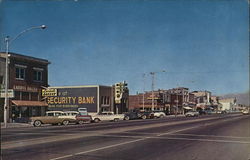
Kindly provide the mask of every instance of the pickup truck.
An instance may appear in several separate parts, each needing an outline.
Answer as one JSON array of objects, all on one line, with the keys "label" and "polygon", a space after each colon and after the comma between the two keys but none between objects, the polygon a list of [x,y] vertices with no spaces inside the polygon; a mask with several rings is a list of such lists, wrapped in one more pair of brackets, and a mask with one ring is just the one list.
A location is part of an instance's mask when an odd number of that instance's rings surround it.
[{"label": "pickup truck", "polygon": [[63,117],[66,115],[64,112],[60,111],[48,111],[45,116],[33,117],[29,118],[31,119],[31,124],[32,122],[33,126],[38,127],[42,125],[43,124],[59,124],[68,125],[69,123],[72,119],[67,117]]},{"label": "pickup truck", "polygon": [[97,122],[95,123],[102,121],[114,121],[123,120],[124,118],[124,114],[115,114],[112,112],[103,112],[100,114],[92,115],[92,121]]}]

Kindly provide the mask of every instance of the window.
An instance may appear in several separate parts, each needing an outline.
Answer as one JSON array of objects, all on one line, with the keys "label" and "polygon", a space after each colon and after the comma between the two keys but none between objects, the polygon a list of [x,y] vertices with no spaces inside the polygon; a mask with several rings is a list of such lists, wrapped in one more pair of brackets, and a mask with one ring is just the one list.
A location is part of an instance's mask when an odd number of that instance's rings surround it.
[{"label": "window", "polygon": [[47,113],[47,116],[54,116],[54,113]]},{"label": "window", "polygon": [[34,70],[33,73],[33,80],[36,81],[42,81],[42,71],[40,71]]},{"label": "window", "polygon": [[25,79],[25,68],[17,67],[16,68],[16,79],[23,80]]}]

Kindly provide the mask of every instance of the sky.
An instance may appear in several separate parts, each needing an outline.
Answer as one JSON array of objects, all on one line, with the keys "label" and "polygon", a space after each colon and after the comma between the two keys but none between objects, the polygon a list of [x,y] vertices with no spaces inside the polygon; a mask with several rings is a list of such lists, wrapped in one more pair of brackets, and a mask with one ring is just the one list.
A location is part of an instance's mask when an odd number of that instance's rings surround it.
[{"label": "sky", "polygon": [[0,0],[0,27],[1,51],[5,51],[4,37],[9,36],[13,38],[22,31],[33,26],[44,24],[48,27],[44,30],[35,29],[27,32],[13,42],[10,47],[10,52],[46,59],[50,61],[49,70],[49,86],[108,85],[109,86],[118,82],[126,81],[130,90],[130,94],[135,94],[144,90],[148,91],[152,90],[152,77],[149,72],[155,72],[154,89],[168,89],[176,87],[187,87],[191,90],[206,90],[211,91],[213,95],[219,95],[231,93],[240,93],[249,91],[249,13],[248,0],[129,0],[5,0]]}]

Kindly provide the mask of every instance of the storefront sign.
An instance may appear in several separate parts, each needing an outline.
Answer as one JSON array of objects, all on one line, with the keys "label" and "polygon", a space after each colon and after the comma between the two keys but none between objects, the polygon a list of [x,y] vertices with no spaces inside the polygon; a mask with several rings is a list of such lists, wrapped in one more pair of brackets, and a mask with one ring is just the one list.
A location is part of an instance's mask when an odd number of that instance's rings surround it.
[{"label": "storefront sign", "polygon": [[[14,98],[14,90],[12,89],[8,89],[7,97],[10,98]],[[5,94],[5,90],[1,89],[3,90],[0,90],[0,98],[5,98],[6,92]]]},{"label": "storefront sign", "polygon": [[57,89],[43,89],[42,92],[42,96],[46,96],[44,97],[51,96],[57,96]]},{"label": "storefront sign", "polygon": [[29,86],[19,85],[15,85],[14,84],[13,89],[17,91],[30,92],[38,92],[39,89],[37,87]]}]

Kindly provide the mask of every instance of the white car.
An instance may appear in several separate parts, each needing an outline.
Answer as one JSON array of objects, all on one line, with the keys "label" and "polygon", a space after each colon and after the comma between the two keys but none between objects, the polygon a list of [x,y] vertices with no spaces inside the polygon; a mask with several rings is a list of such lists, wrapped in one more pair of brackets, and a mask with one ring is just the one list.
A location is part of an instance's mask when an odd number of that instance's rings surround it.
[{"label": "white car", "polygon": [[100,114],[92,115],[92,119],[94,122],[105,121],[114,121],[123,120],[124,118],[124,114],[114,114],[114,112],[103,112]]},{"label": "white car", "polygon": [[70,122],[76,122],[76,115],[80,112],[74,111],[65,111],[62,113],[63,114],[58,117],[61,118],[65,118],[69,119]]},{"label": "white car", "polygon": [[153,111],[152,115],[153,113],[153,118],[162,118],[166,117],[166,114],[162,111]]},{"label": "white car", "polygon": [[189,117],[194,117],[199,116],[199,112],[195,111],[190,111],[184,114],[186,115],[184,116]]},{"label": "white car", "polygon": [[243,110],[242,113],[243,115],[247,115],[250,114],[249,110],[245,109],[247,110]]}]

